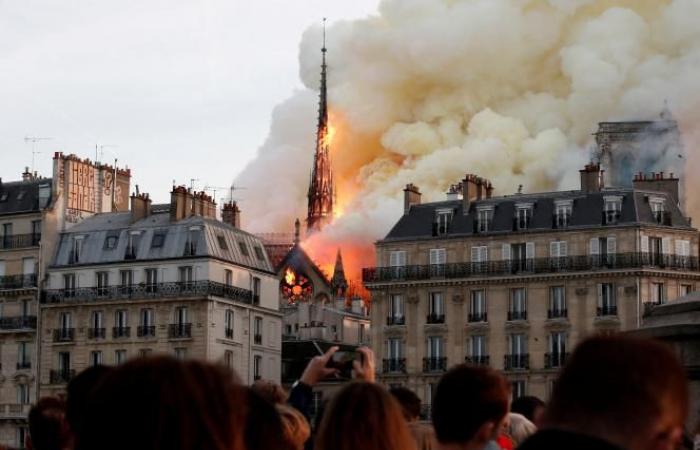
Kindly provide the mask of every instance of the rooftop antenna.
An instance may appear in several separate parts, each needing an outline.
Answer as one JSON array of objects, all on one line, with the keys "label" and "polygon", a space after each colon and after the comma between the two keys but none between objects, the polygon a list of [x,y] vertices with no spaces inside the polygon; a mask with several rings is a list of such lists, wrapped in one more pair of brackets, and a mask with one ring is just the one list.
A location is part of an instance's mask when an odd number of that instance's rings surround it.
[{"label": "rooftop antenna", "polygon": [[96,144],[95,147],[95,163],[97,163],[101,161],[104,156],[104,149],[107,148],[115,148],[119,146],[111,144],[106,144],[102,145]]},{"label": "rooftop antenna", "polygon": [[194,185],[196,181],[200,181],[199,179],[191,178],[190,181],[190,190],[193,191],[194,191]]},{"label": "rooftop antenna", "polygon": [[38,151],[38,141],[51,140],[53,139],[50,137],[33,137],[25,136],[24,141],[25,143],[30,142],[32,143],[32,157],[31,172],[34,173],[35,167],[35,155],[42,153]]}]

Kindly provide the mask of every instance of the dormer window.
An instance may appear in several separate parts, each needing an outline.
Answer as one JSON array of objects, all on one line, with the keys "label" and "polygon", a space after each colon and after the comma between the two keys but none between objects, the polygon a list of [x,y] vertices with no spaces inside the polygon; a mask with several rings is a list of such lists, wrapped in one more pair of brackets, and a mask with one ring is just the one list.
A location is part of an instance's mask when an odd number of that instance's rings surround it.
[{"label": "dormer window", "polygon": [[187,236],[188,236],[185,248],[184,256],[192,256],[196,255],[197,251],[197,243],[200,230],[200,227],[190,227]]},{"label": "dormer window", "polygon": [[128,235],[127,245],[124,259],[129,260],[136,259],[136,256],[140,233],[139,231],[130,231]]},{"label": "dormer window", "polygon": [[528,229],[532,218],[532,204],[516,204],[515,230],[521,230]]},{"label": "dormer window", "polygon": [[452,209],[438,209],[436,212],[436,216],[434,226],[434,235],[443,235],[448,233],[453,213]]},{"label": "dormer window", "polygon": [[565,228],[569,226],[571,220],[572,210],[572,200],[560,200],[555,202],[554,228]]},{"label": "dormer window", "polygon": [[622,196],[604,196],[604,209],[603,214],[604,220],[604,224],[614,224],[618,223],[620,218],[622,205]]},{"label": "dormer window", "polygon": [[111,250],[115,249],[118,243],[119,238],[119,234],[117,233],[110,233],[105,237],[104,248],[106,250]]},{"label": "dormer window", "polygon": [[75,236],[73,240],[73,244],[69,258],[69,264],[76,264],[80,262],[80,256],[82,252],[83,244],[84,240],[84,236]]},{"label": "dormer window", "polygon": [[481,233],[488,232],[492,230],[492,226],[493,212],[494,212],[493,207],[477,207],[477,213],[476,232]]},{"label": "dormer window", "polygon": [[665,209],[665,199],[660,197],[649,197],[649,204],[655,221],[659,224],[666,225],[670,225],[670,218],[668,214]]}]

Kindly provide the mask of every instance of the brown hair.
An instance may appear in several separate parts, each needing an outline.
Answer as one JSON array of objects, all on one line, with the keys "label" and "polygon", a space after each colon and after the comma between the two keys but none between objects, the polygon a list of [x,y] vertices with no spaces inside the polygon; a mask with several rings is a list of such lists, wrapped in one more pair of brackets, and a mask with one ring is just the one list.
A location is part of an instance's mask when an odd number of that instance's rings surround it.
[{"label": "brown hair", "polygon": [[251,389],[256,392],[262,397],[273,404],[279,404],[287,402],[288,395],[286,391],[282,387],[282,386],[271,381],[265,380],[257,380],[252,384]]},{"label": "brown hair", "polygon": [[681,425],[688,414],[688,399],[686,374],[677,357],[666,344],[651,340],[617,335],[592,337],[579,344],[570,358],[556,383],[545,414],[545,426],[566,427],[576,429],[584,423],[588,432],[598,436],[626,436],[630,438],[640,437],[640,430],[648,430],[666,413],[672,414],[674,423]]},{"label": "brown hair", "polygon": [[191,450],[205,448],[209,450],[244,450],[244,431],[247,412],[247,389],[237,384],[234,373],[222,367],[196,361],[182,362],[170,357],[135,358],[108,374],[94,393],[88,405],[84,420],[83,435],[77,443],[76,450],[157,450]]},{"label": "brown hair", "polygon": [[287,405],[281,404],[276,404],[275,406],[281,418],[283,434],[285,441],[289,443],[294,450],[300,450],[304,448],[304,444],[309,438],[311,434],[310,425],[304,416],[296,409]]},{"label": "brown hair", "polygon": [[377,384],[364,382],[352,382],[341,389],[334,397],[324,415],[318,433],[315,450],[415,450],[415,443],[404,418],[399,404],[386,390]]},{"label": "brown hair", "polygon": [[461,364],[450,369],[441,379],[437,386],[432,408],[432,417],[437,439],[443,443],[465,443],[472,440],[482,425],[492,421],[497,426],[507,414],[509,405],[510,389],[504,377],[492,369],[484,367],[477,367]]},{"label": "brown hair", "polygon": [[65,416],[65,403],[60,399],[52,397],[46,397],[39,400],[31,409],[28,416],[28,422],[30,438],[33,450],[62,450],[71,447],[71,436]]}]

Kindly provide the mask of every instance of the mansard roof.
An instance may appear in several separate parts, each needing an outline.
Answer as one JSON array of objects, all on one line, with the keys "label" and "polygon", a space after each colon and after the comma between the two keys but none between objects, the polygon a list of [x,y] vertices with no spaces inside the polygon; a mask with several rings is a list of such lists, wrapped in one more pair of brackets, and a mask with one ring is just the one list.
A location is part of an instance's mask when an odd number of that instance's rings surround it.
[{"label": "mansard roof", "polygon": [[[189,217],[173,223],[168,213],[156,213],[133,223],[130,212],[98,214],[86,219],[61,234],[60,241],[52,265],[54,267],[73,266],[78,264],[71,264],[71,254],[76,237],[82,237],[83,241],[79,265],[148,261],[188,258],[208,257],[228,262],[245,267],[273,273],[273,267],[261,241],[255,236],[218,220],[197,216]],[[125,259],[130,233],[136,233],[137,237],[134,258],[130,260]],[[192,230],[202,231],[195,234],[197,240],[193,255],[185,252]],[[113,248],[108,248],[106,242],[107,236],[117,236],[117,241]],[[155,234],[164,235],[162,245],[153,245]],[[248,249],[244,254],[243,248]],[[258,251],[262,257],[258,258]]]},{"label": "mansard roof", "polygon": [[[672,228],[692,229],[688,220],[671,197],[664,192],[646,191],[629,188],[605,188],[599,192],[565,191],[528,194],[518,194],[495,197],[470,202],[468,214],[463,214],[463,200],[451,200],[412,205],[407,214],[403,215],[381,242],[435,238],[455,238],[476,235],[476,224],[478,209],[493,208],[493,214],[490,231],[479,235],[538,232],[556,229],[554,218],[556,201],[563,200],[571,200],[572,210],[569,224],[566,229],[579,229],[609,227],[603,223],[605,196],[617,196],[622,198],[622,208],[617,222],[618,226],[633,225],[651,225],[660,226],[655,219],[648,201],[649,197],[665,198],[665,211],[670,212]],[[517,204],[532,204],[532,217],[527,230],[514,231],[514,221]],[[434,227],[438,210],[449,210],[453,212],[447,233],[435,236]]]},{"label": "mansard roof", "polygon": [[[37,212],[46,207],[50,199],[50,192],[52,183],[52,179],[48,178],[43,178],[30,181],[0,182],[0,215],[22,213]],[[49,195],[44,202],[46,204],[40,204],[40,186],[48,188]]]}]

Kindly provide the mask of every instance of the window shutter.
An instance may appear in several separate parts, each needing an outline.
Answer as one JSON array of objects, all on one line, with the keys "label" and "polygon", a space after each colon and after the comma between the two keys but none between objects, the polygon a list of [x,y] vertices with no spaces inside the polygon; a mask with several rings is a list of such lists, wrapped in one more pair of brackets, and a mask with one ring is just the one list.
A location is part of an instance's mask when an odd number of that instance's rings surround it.
[{"label": "window shutter", "polygon": [[392,266],[393,267],[398,266],[398,252],[393,251],[391,252],[390,253],[390,266]]},{"label": "window shutter", "polygon": [[669,237],[666,237],[662,238],[662,254],[664,254],[665,255],[670,253],[670,239]]},{"label": "window shutter", "polygon": [[600,252],[600,243],[598,238],[593,238],[590,240],[590,244],[589,246],[591,255],[598,255]]},{"label": "window shutter", "polygon": [[526,259],[533,259],[535,256],[535,243],[533,242],[527,242],[526,245]]},{"label": "window shutter", "polygon": [[559,242],[555,241],[551,241],[553,242],[550,242],[550,257],[558,257],[559,255]]},{"label": "window shutter", "polygon": [[471,247],[471,261],[474,262],[480,262],[480,247]]},{"label": "window shutter", "polygon": [[648,236],[642,234],[640,237],[640,246],[641,252],[646,253],[650,252],[649,251],[649,240]]},{"label": "window shutter", "polygon": [[598,283],[597,285],[598,295],[598,303],[597,301],[598,307],[602,307],[603,305],[603,285],[602,283]]},{"label": "window shutter", "polygon": [[691,256],[690,247],[690,241],[684,239],[682,247],[682,252],[683,256]]},{"label": "window shutter", "polygon": [[614,254],[617,252],[616,247],[616,237],[610,235],[607,239],[607,254]]},{"label": "window shutter", "polygon": [[506,261],[510,261],[511,257],[511,248],[510,244],[502,244],[502,260]]},{"label": "window shutter", "polygon": [[446,249],[442,248],[444,249],[438,249],[437,253],[438,255],[438,264],[445,264],[446,262]]},{"label": "window shutter", "polygon": [[675,254],[679,256],[683,256],[683,252],[682,254],[683,248],[683,241],[681,240],[675,240]]},{"label": "window shutter", "polygon": [[559,246],[559,255],[560,257],[564,257],[568,256],[568,243],[565,241],[560,241]]},{"label": "window shutter", "polygon": [[482,246],[480,249],[480,262],[484,262],[488,261],[488,247],[486,246]]}]

